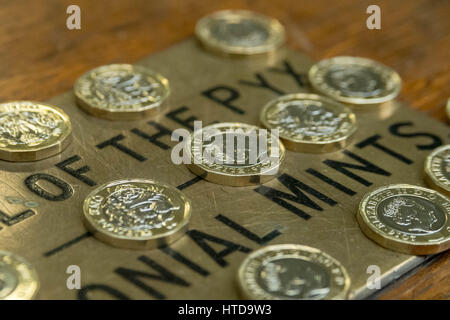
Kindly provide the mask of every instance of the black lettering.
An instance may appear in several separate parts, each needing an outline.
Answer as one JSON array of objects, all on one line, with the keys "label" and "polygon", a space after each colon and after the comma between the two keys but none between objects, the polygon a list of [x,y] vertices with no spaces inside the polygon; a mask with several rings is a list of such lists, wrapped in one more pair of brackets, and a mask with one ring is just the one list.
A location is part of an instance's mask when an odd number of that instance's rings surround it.
[{"label": "black lettering", "polygon": [[100,284],[89,284],[91,285],[83,286],[78,292],[78,299],[81,300],[90,300],[88,296],[88,293],[94,291],[102,291],[113,297],[114,297],[120,300],[129,300],[130,298],[126,295],[120,291],[116,289],[106,285]]},{"label": "black lettering", "polygon": [[159,274],[153,274],[145,272],[120,267],[115,270],[116,273],[143,290],[148,294],[153,297],[157,299],[164,299],[166,298],[162,293],[142,282],[139,278],[146,278],[165,282],[181,286],[186,287],[190,286],[190,284],[181,278],[172,273],[157,263],[153,260],[145,256],[140,256],[138,259],[157,272]]},{"label": "black lettering", "polygon": [[[37,173],[26,178],[25,183],[28,189],[37,195],[47,200],[52,201],[61,201],[65,200],[69,198],[73,195],[73,188],[69,184],[62,180],[58,178],[48,174]],[[61,193],[56,195],[49,192],[38,185],[38,181],[43,180],[49,182],[57,187],[61,190]]]},{"label": "black lettering", "polygon": [[415,125],[411,122],[402,122],[393,124],[389,128],[389,132],[394,135],[399,137],[406,138],[423,137],[430,138],[432,141],[428,144],[416,144],[416,148],[420,150],[431,150],[436,148],[442,145],[443,143],[442,139],[437,136],[433,134],[424,132],[406,133],[401,133],[399,129],[403,127],[410,127]]},{"label": "black lettering", "polygon": [[267,89],[278,94],[279,95],[281,95],[286,94],[283,91],[269,84],[260,73],[256,73],[255,76],[257,78],[258,82],[254,82],[245,80],[239,80],[239,83],[249,86],[262,88]]},{"label": "black lettering", "polygon": [[89,166],[84,166],[78,169],[73,169],[69,167],[69,165],[82,159],[77,155],[75,155],[61,162],[56,164],[56,166],[60,169],[76,178],[89,186],[95,186],[96,182],[82,174],[89,172],[90,170]]},{"label": "black lettering", "polygon": [[158,132],[152,135],[148,135],[148,134],[136,128],[132,129],[131,132],[144,139],[148,140],[149,142],[154,144],[164,150],[170,149],[170,146],[158,140],[160,138],[164,136],[171,136],[172,131],[161,125],[153,121],[151,121],[147,123],[159,130],[158,131]]},{"label": "black lettering", "polygon": [[355,195],[357,193],[356,192],[352,190],[332,179],[315,170],[311,168],[307,168],[306,172],[318,178],[324,182],[337,189],[351,196]]},{"label": "black lettering", "polygon": [[[12,216],[7,215],[7,214],[0,210],[0,221],[4,223],[5,225],[10,226],[14,225],[34,215],[35,215],[35,211],[29,209]],[[2,229],[0,226],[0,230]]]},{"label": "black lettering", "polygon": [[194,178],[178,186],[177,185],[177,189],[182,190],[189,187],[202,180],[203,180],[203,177],[201,177],[206,175],[206,171],[202,176],[197,176]]},{"label": "black lettering", "polygon": [[187,128],[191,130],[192,132],[194,129],[194,122],[198,119],[194,116],[191,116],[185,119],[182,119],[178,117],[178,115],[188,110],[190,110],[185,106],[183,106],[170,112],[165,115],[170,119]]},{"label": "black lettering", "polygon": [[296,72],[293,68],[288,61],[284,60],[283,63],[283,67],[285,68],[279,68],[273,67],[269,69],[269,70],[274,72],[287,74],[292,76],[300,88],[306,87],[305,86],[307,82],[307,77],[303,74]]},{"label": "black lettering", "polygon": [[[240,92],[235,89],[231,87],[222,85],[205,90],[201,94],[211,100],[224,106],[234,112],[240,114],[244,114],[244,111],[231,103],[236,100],[240,97]],[[225,92],[226,96],[225,98],[221,98],[216,94]]]},{"label": "black lettering", "polygon": [[413,163],[413,161],[406,157],[382,145],[377,142],[382,137],[379,135],[374,135],[356,144],[356,148],[357,147],[361,149],[367,146],[372,146],[383,152],[409,165]]},{"label": "black lettering", "polygon": [[[229,264],[223,258],[232,253],[236,251],[247,253],[251,252],[251,249],[241,245],[219,238],[202,232],[197,230],[188,230],[187,233],[193,241],[203,249],[219,266],[224,267]],[[211,246],[206,243],[206,241],[210,241],[225,246],[226,248],[219,252],[215,251]]]},{"label": "black lettering", "polygon": [[336,205],[337,202],[298,180],[286,174],[283,174],[277,178],[281,183],[289,189],[294,195],[289,194],[266,186],[260,186],[253,190],[269,199],[288,210],[307,221],[311,216],[302,210],[291,204],[283,200],[283,198],[287,200],[292,201],[318,211],[322,211],[323,209],[313,201],[306,196],[301,190],[305,191],[320,200],[332,206]]},{"label": "black lettering", "polygon": [[183,264],[195,272],[198,273],[203,276],[207,276],[211,273],[187,258],[178,252],[168,246],[166,247],[160,249],[160,250],[177,261]]},{"label": "black lettering", "polygon": [[97,149],[102,149],[108,146],[112,146],[124,153],[128,155],[141,162],[148,160],[143,156],[123,145],[118,142],[119,141],[124,139],[125,137],[121,134],[118,135],[108,140],[97,145]]},{"label": "black lettering", "polygon": [[233,229],[241,234],[247,238],[255,242],[260,245],[263,245],[277,237],[277,236],[281,235],[281,232],[277,230],[274,230],[262,237],[262,238],[235,222],[228,218],[220,214],[215,217],[215,218],[229,227]]},{"label": "black lettering", "polygon": [[366,186],[372,185],[372,183],[348,170],[345,168],[350,168],[363,171],[385,176],[390,176],[391,173],[379,167],[364,159],[349,151],[345,150],[344,149],[343,153],[348,156],[357,161],[363,164],[363,165],[352,164],[333,160],[325,160],[323,163],[360,183]]}]

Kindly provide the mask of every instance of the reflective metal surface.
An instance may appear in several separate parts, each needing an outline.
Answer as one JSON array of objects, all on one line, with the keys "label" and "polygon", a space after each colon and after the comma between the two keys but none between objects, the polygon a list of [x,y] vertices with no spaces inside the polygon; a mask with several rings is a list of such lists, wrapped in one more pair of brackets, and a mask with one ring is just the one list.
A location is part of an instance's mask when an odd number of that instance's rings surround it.
[{"label": "reflective metal surface", "polygon": [[[191,130],[193,119],[203,120],[205,126],[214,122],[241,122],[258,125],[261,109],[266,103],[282,94],[312,91],[306,84],[307,72],[313,62],[302,53],[283,48],[276,55],[255,57],[250,59],[231,59],[211,54],[203,50],[195,40],[191,39],[145,59],[140,64],[166,76],[171,84],[172,94],[168,100],[168,110],[153,120],[123,121],[107,121],[88,115],[77,107],[73,92],[68,92],[48,101],[69,113],[73,126],[74,141],[64,152],[46,160],[33,163],[0,162],[0,209],[2,213],[0,240],[4,249],[22,256],[35,266],[41,281],[40,299],[113,298],[151,299],[159,298],[176,299],[233,299],[239,297],[236,279],[238,267],[250,252],[267,245],[285,243],[308,245],[322,250],[337,259],[347,270],[352,284],[350,289],[353,298],[362,298],[374,292],[366,287],[368,265],[380,266],[382,286],[422,262],[424,258],[399,253],[383,248],[365,236],[359,228],[356,218],[359,203],[364,194],[376,187],[390,183],[406,183],[423,185],[423,164],[427,155],[441,143],[449,143],[449,127],[397,103],[391,116],[380,119],[375,112],[356,113],[359,128],[352,143],[343,150],[325,154],[311,154],[286,151],[285,166],[278,177],[261,186],[229,187],[205,181],[192,174],[185,165],[174,165],[171,161],[171,148],[179,141],[171,141],[170,132],[181,127]],[[153,179],[177,187],[191,200],[193,213],[187,234],[164,250],[131,250],[114,248],[87,234],[81,219],[83,201],[90,192],[103,183],[131,177]],[[69,290],[66,286],[68,265],[78,265],[81,269],[82,290]],[[22,200],[9,202],[7,196]],[[31,201],[37,204],[32,207],[25,205]],[[262,85],[260,79],[266,80],[266,86]]]}]

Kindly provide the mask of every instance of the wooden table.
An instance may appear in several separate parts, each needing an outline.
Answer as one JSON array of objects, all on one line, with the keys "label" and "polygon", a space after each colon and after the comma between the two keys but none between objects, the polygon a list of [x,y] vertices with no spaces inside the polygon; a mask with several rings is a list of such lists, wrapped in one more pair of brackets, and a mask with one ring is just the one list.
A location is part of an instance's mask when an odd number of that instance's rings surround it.
[{"label": "wooden table", "polygon": [[[45,100],[70,89],[77,78],[88,69],[99,65],[117,62],[134,62],[150,53],[160,51],[181,40],[192,35],[195,23],[203,15],[220,9],[243,8],[261,12],[279,19],[286,27],[290,46],[316,59],[341,55],[365,56],[383,62],[398,71],[403,79],[403,88],[400,99],[442,121],[448,121],[445,112],[445,104],[450,95],[450,0],[387,0],[383,1],[349,0],[332,1],[328,0],[309,1],[305,0],[252,1],[236,0],[214,1],[188,0],[157,1],[153,0],[76,0],[26,0],[18,1],[0,0],[0,101],[17,100]],[[403,277],[383,291],[378,297],[382,299],[450,299],[450,252],[446,252],[429,264]],[[71,4],[80,5],[82,12],[82,29],[70,31],[66,27],[66,8]],[[366,7],[376,3],[381,7],[382,30],[367,30],[366,25]]]}]

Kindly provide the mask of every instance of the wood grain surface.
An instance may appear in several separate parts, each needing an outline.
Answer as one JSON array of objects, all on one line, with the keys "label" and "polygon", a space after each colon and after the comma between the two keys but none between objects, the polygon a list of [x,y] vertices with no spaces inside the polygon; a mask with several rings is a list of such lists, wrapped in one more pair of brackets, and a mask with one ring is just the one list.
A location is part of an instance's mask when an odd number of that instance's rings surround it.
[{"label": "wood grain surface", "polygon": [[[412,106],[442,121],[448,121],[445,112],[445,104],[450,95],[450,0],[388,0],[384,1],[348,0],[333,1],[329,0],[255,0],[251,1],[235,0],[215,1],[193,0],[27,0],[0,0],[0,102],[11,100],[45,100],[70,89],[77,78],[88,69],[104,64],[119,62],[134,62],[153,52],[160,51],[192,35],[196,21],[205,14],[221,9],[244,8],[260,12],[278,18],[286,27],[290,46],[316,59],[341,55],[351,55],[368,57],[382,62],[397,70],[403,79],[403,88],[400,98]],[[446,252],[428,265],[389,286],[378,298],[385,299],[450,299],[450,253]],[[80,5],[82,12],[82,29],[70,31],[66,27],[66,7],[71,4]],[[381,9],[382,30],[368,30],[366,26],[366,8],[371,4],[378,4]]]}]

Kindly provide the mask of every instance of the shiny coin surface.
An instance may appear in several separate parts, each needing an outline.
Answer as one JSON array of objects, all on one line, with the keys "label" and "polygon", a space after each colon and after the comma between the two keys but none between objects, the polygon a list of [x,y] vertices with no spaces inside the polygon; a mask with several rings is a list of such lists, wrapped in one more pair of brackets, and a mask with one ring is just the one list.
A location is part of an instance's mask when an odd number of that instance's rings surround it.
[{"label": "shiny coin surface", "polygon": [[327,254],[317,249],[300,245],[284,244],[265,247],[250,254],[241,265],[238,272],[238,280],[243,296],[248,299],[257,300],[261,299],[278,300],[297,300],[312,299],[316,300],[325,299],[347,299],[350,285],[350,280],[344,267],[337,261]]},{"label": "shiny coin surface", "polygon": [[227,54],[248,55],[265,53],[273,51],[284,43],[285,37],[283,26],[276,20],[253,12],[242,10],[227,10],[217,12],[207,16],[198,21],[196,28],[196,36],[205,47],[216,52]]},{"label": "shiny coin surface", "polygon": [[243,186],[260,184],[270,180],[276,176],[284,160],[285,152],[283,144],[279,141],[278,137],[259,127],[242,123],[221,123],[208,126],[193,132],[186,142],[187,148],[190,153],[190,160],[187,166],[194,173],[209,181],[220,184],[235,186]]},{"label": "shiny coin surface", "polygon": [[99,187],[95,190],[85,199],[83,207],[83,220],[88,230],[98,239],[116,247],[134,249],[151,249],[164,246],[173,242],[183,236],[191,216],[191,206],[190,201],[186,199],[182,193],[175,188],[152,180],[131,179],[110,182]]},{"label": "shiny coin surface", "polygon": [[394,70],[382,64],[369,59],[354,57],[350,57],[342,56],[323,60],[312,66],[309,71],[309,81],[315,90],[336,100],[342,102],[357,105],[379,104],[394,99],[399,93],[401,89],[401,78]]},{"label": "shiny coin surface", "polygon": [[450,97],[447,102],[446,110],[448,118],[450,119]]},{"label": "shiny coin surface", "polygon": [[39,280],[36,272],[32,266],[22,258],[14,254],[0,250],[0,300],[29,300],[35,297],[39,288]]},{"label": "shiny coin surface", "polygon": [[99,67],[88,72],[79,78],[74,86],[74,90],[79,106],[87,112],[95,116],[111,120],[133,120],[157,114],[170,93],[168,80],[162,76],[144,67],[126,64],[113,64]]},{"label": "shiny coin surface", "polygon": [[357,218],[362,231],[370,238],[385,248],[409,254],[420,255],[426,255],[441,252],[450,248],[450,200],[445,196],[431,189],[405,184],[395,184],[381,187],[365,195],[360,204]]},{"label": "shiny coin surface", "polygon": [[436,149],[426,158],[425,165],[425,179],[428,185],[434,189],[448,196],[450,195],[450,145],[445,145]]},{"label": "shiny coin surface", "polygon": [[68,115],[59,108],[41,103],[25,101],[18,101],[0,104],[0,159],[8,161],[35,161],[50,157],[63,151],[70,144],[71,130],[71,124]]},{"label": "shiny coin surface", "polygon": [[313,94],[292,94],[283,96],[268,103],[261,112],[260,121],[266,128],[279,130],[279,135],[287,149],[302,152],[314,152],[314,153],[335,151],[346,146],[357,129],[355,115],[349,108],[328,98]]}]

